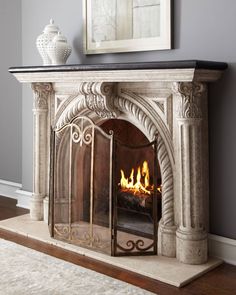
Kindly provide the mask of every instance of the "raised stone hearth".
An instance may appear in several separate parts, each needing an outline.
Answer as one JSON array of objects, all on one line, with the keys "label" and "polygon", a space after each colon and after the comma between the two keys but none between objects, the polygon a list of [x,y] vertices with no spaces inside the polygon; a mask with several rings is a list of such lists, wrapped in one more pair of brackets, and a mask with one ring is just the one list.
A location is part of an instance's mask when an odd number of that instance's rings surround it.
[{"label": "raised stone hearth", "polygon": [[10,68],[10,72],[22,83],[31,83],[34,94],[34,187],[30,213],[33,220],[48,220],[49,184],[53,171],[50,171],[50,141],[50,129],[59,130],[71,122],[78,116],[88,117],[98,126],[111,119],[127,121],[137,127],[151,143],[157,137],[157,156],[160,169],[162,185],[162,200],[161,219],[158,225],[158,256],[172,257],[186,264],[205,264],[208,259],[207,235],[208,231],[208,135],[208,112],[207,107],[208,83],[217,81],[227,65],[223,63],[198,61],[180,61],[178,62],[167,62],[124,64],[84,65]]},{"label": "raised stone hearth", "polygon": [[[173,285],[177,287],[181,287],[216,267],[222,263],[219,259],[213,258],[210,257],[207,263],[199,265],[189,265],[181,263],[175,258],[170,258],[162,256],[156,256],[122,257],[114,257],[84,248],[51,238],[49,234],[48,228],[46,223],[42,221],[33,221],[28,214],[17,217],[0,221],[0,232],[6,230],[7,232],[19,234],[29,242],[33,239],[33,244],[37,244],[37,241],[45,243],[43,248],[52,245],[65,250],[65,257],[69,255],[66,251],[71,251],[79,254],[83,257],[94,259],[94,261],[98,261],[120,268],[120,271],[125,278],[125,271],[130,271],[149,278]],[[17,238],[13,241],[17,242]]]}]

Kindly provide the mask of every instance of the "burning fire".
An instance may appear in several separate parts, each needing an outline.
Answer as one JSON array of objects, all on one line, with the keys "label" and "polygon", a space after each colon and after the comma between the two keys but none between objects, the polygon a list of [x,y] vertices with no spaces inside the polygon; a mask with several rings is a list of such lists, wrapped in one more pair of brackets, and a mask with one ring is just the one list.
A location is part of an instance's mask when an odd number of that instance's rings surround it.
[{"label": "burning fire", "polygon": [[[120,185],[122,191],[129,191],[135,194],[133,195],[142,193],[150,195],[153,191],[154,187],[155,186],[150,184],[150,178],[149,169],[147,161],[144,161],[141,169],[140,165],[137,170],[136,181],[136,183],[134,179],[134,168],[132,168],[130,175],[128,178],[126,178],[123,170],[120,170],[121,174],[121,177],[119,185]],[[161,188],[159,186],[158,191],[162,192],[161,191]]]}]

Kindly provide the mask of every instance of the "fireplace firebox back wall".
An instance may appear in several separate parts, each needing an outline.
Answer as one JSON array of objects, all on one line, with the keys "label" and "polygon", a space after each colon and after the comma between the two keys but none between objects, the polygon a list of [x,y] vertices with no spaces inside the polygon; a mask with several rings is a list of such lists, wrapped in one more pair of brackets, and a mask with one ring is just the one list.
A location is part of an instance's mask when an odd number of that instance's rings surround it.
[{"label": "fireplace firebox back wall", "polygon": [[[50,226],[55,237],[64,239],[77,240],[78,244],[85,243],[89,247],[103,248],[104,252],[116,255],[135,255],[145,252],[157,253],[169,257],[176,257],[181,262],[191,264],[201,264],[207,262],[208,202],[208,131],[207,93],[208,83],[218,80],[227,65],[223,63],[196,61],[181,61],[183,62],[98,65],[31,68],[13,68],[9,70],[21,81],[31,83],[34,93],[34,190],[31,202],[31,217],[35,220],[47,219],[49,190],[49,181],[51,181],[50,208]],[[138,132],[129,131],[136,128]]]}]

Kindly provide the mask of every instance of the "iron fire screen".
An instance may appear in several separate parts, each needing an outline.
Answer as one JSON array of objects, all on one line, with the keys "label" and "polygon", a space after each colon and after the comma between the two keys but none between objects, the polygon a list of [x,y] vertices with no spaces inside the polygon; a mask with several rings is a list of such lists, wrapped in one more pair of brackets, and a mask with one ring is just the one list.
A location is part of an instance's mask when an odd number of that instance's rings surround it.
[{"label": "iron fire screen", "polygon": [[[60,129],[52,131],[51,156],[50,170],[51,174],[50,193],[50,203],[49,226],[51,235],[55,238],[74,244],[106,253],[113,256],[157,254],[157,223],[158,219],[157,212],[157,147],[156,140],[145,145],[129,146],[118,141],[112,131],[108,134],[86,117],[76,117],[74,120]],[[147,163],[144,159],[144,155],[149,155],[150,162],[148,176],[146,172],[145,184],[148,180],[153,183],[149,186],[141,185],[142,172]],[[134,181],[135,169],[130,167],[138,167],[137,176]],[[138,182],[141,186],[141,191],[137,192]],[[127,187],[124,187],[124,182],[127,182]],[[123,172],[123,183],[121,178]],[[134,188],[130,188],[132,183]]]}]

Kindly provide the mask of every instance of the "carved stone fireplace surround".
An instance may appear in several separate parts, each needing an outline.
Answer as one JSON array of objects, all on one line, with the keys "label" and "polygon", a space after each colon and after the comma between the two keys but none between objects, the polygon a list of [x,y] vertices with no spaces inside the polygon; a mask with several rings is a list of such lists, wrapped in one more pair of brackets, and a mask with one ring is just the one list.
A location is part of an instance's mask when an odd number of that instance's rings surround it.
[{"label": "carved stone fireplace surround", "polygon": [[174,61],[172,62],[161,62],[126,64],[80,65],[10,68],[10,72],[22,83],[30,83],[34,93],[34,154],[33,193],[30,212],[32,220],[47,220],[48,214],[50,147],[50,128],[59,128],[69,122],[77,115],[89,116],[97,124],[111,118],[127,120],[139,128],[151,142],[158,133],[158,160],[160,165],[162,181],[162,217],[158,227],[158,255],[170,257],[176,257],[181,262],[188,264],[204,264],[208,258],[207,236],[208,230],[208,124],[207,95],[208,83],[217,81],[228,66],[224,63],[199,61]]}]

